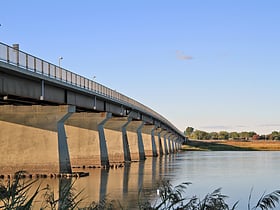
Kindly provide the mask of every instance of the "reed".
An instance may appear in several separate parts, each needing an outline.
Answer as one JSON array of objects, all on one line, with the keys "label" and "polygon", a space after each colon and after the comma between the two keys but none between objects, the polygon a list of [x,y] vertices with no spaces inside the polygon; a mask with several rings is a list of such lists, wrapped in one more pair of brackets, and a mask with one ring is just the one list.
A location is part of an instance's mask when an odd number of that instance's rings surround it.
[{"label": "reed", "polygon": [[[77,209],[80,210],[103,210],[124,209],[119,202],[113,200],[109,200],[105,198],[98,203],[92,202],[89,206],[83,207],[79,207],[82,200],[81,195],[82,192],[75,192],[74,183],[64,185],[58,200],[54,197],[54,191],[48,186],[42,189],[39,184],[34,193],[29,192],[31,188],[37,180],[30,180],[26,181],[20,177],[25,172],[19,172],[15,174],[14,178],[1,183],[0,184],[0,209],[7,210],[31,210],[35,198],[40,191],[44,191],[44,201],[40,209],[63,210]],[[155,190],[158,192],[158,199],[151,201],[148,199],[143,198],[141,189],[139,193],[138,210],[157,210],[161,209],[168,210],[235,210],[238,206],[238,201],[231,207],[226,203],[227,196],[221,193],[221,187],[208,194],[201,199],[194,195],[185,197],[187,188],[191,183],[187,182],[174,186],[167,180],[163,180],[158,183]],[[255,205],[251,206],[251,200],[252,190],[249,196],[248,203],[248,210],[266,210],[279,208],[280,194],[280,190],[277,190],[268,194],[263,194]]]}]

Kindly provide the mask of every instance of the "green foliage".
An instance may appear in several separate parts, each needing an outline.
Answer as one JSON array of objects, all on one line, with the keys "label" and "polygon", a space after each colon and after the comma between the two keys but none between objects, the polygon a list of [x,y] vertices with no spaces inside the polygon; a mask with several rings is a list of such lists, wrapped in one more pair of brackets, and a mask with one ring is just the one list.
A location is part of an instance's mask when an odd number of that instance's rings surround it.
[{"label": "green foliage", "polygon": [[227,140],[229,139],[229,133],[226,131],[221,131],[220,130],[218,139]]},{"label": "green foliage", "polygon": [[77,193],[74,187],[75,182],[71,182],[71,178],[70,180],[65,180],[61,179],[60,182],[61,188],[60,192],[59,199],[55,199],[55,196],[53,191],[48,184],[46,188],[43,188],[45,192],[43,198],[44,196],[44,201],[45,201],[41,209],[52,209],[50,210],[63,209],[72,210],[76,209],[82,200],[82,199],[78,197],[81,195],[82,191],[81,191]]},{"label": "green foliage", "polygon": [[258,201],[256,205],[252,208],[250,208],[250,203],[251,199],[252,189],[249,198],[248,206],[248,210],[257,210],[255,209],[267,210],[276,208],[278,203],[279,203],[280,194],[280,190],[277,190],[271,193],[265,195],[264,193]]},{"label": "green foliage", "polygon": [[269,139],[274,140],[280,140],[280,132],[274,131],[269,135]]},{"label": "green foliage", "polygon": [[[139,205],[139,209],[144,210],[159,210],[157,209],[174,210],[229,210],[228,204],[226,204],[225,200],[228,196],[223,195],[220,188],[207,195],[201,200],[197,196],[183,197],[187,186],[191,184],[190,182],[183,183],[177,186],[173,187],[169,181],[164,180],[160,182],[158,190],[160,191],[159,199],[154,202],[156,203],[152,205],[148,202],[145,203],[145,205]],[[236,204],[232,207],[235,208]]]},{"label": "green foliage", "polygon": [[191,127],[187,127],[184,133],[189,139],[206,140],[268,140],[266,139],[273,140],[280,140],[280,132],[276,131],[274,131],[270,134],[266,135],[260,135],[253,131],[248,131],[250,132],[244,131],[239,133],[237,132],[229,132],[225,131],[213,132],[208,133],[208,132],[200,130],[195,130]]},{"label": "green foliage", "polygon": [[185,133],[185,136],[190,137],[194,130],[194,128],[192,127],[187,127],[184,133]]},{"label": "green foliage", "polygon": [[31,209],[33,201],[38,194],[40,190],[40,185],[31,196],[27,196],[29,191],[37,180],[30,180],[26,182],[20,178],[26,173],[21,171],[15,174],[15,178],[11,180],[10,178],[6,183],[6,184],[1,183],[0,186],[0,200],[2,204],[0,205],[0,209],[8,210],[21,209]]},{"label": "green foliage", "polygon": [[192,139],[205,140],[210,139],[210,136],[207,132],[199,130],[195,130],[192,134],[191,137]]}]

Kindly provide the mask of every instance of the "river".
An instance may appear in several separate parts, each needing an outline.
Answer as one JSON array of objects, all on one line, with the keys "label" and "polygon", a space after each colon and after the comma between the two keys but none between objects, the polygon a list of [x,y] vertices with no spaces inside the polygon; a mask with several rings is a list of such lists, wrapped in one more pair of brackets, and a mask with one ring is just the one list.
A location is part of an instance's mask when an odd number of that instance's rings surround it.
[{"label": "river", "polygon": [[[269,193],[280,188],[279,180],[280,172],[280,152],[256,151],[188,151],[166,156],[154,158],[149,158],[144,162],[134,162],[125,167],[113,168],[108,170],[100,169],[85,169],[91,174],[87,177],[76,179],[74,185],[76,192],[83,191],[80,197],[84,198],[83,205],[87,205],[92,201],[97,201],[106,195],[108,200],[114,199],[118,201],[124,209],[137,209],[137,204],[139,196],[139,189],[142,189],[141,196],[152,201],[157,198],[156,189],[156,185],[160,179],[170,180],[173,186],[186,182],[193,183],[187,188],[185,196],[188,197],[195,195],[202,199],[206,194],[211,192],[218,188],[222,187],[222,193],[230,197],[226,201],[231,205],[239,201],[237,209],[247,209],[248,199],[251,189],[253,189],[252,194],[251,207],[264,192]],[[59,187],[63,184],[59,179],[46,179],[42,181],[41,186],[48,184],[53,187],[54,191],[58,192]],[[65,180],[62,182],[71,182],[71,180]]]}]

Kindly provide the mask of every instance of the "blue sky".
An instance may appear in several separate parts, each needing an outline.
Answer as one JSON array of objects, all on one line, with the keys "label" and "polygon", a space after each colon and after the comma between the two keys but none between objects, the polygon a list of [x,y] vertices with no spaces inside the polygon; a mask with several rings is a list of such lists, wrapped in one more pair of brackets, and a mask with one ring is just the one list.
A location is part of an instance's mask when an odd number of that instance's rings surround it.
[{"label": "blue sky", "polygon": [[89,78],[96,77],[96,81],[120,92],[150,107],[165,117],[182,131],[188,126],[207,131],[255,131],[261,134],[267,134],[274,130],[280,130],[280,99],[279,95],[280,85],[280,29],[279,25],[280,15],[280,1],[276,0],[168,0],[137,0],[133,1],[123,0],[116,1],[102,0],[59,1],[55,0],[42,1],[28,0],[3,0],[0,4],[0,41],[10,45],[18,42],[22,50],[56,64],[59,56],[63,57],[61,64],[65,68]]}]

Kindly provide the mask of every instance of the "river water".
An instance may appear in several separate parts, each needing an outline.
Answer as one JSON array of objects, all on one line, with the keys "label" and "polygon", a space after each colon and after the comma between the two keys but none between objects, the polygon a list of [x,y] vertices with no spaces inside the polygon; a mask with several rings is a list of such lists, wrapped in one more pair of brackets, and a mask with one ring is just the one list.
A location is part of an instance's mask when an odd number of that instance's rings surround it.
[{"label": "river water", "polygon": [[[218,188],[222,187],[222,193],[230,197],[226,200],[231,206],[237,201],[239,201],[237,209],[247,209],[248,199],[251,189],[253,189],[252,194],[251,205],[256,204],[257,200],[264,192],[269,193],[280,188],[279,178],[280,174],[280,152],[256,151],[241,152],[231,151],[188,151],[166,156],[154,158],[149,158],[144,162],[135,162],[125,167],[109,169],[110,170],[98,169],[85,169],[91,174],[87,177],[81,178],[75,180],[74,186],[77,192],[84,190],[80,196],[84,198],[83,205],[87,205],[92,201],[98,201],[106,195],[108,200],[114,199],[118,201],[124,209],[137,209],[137,204],[139,197],[139,189],[141,189],[141,196],[152,201],[157,198],[156,189],[157,182],[162,179],[170,180],[173,186],[186,182],[193,183],[187,188],[185,196],[188,197],[195,195],[202,199],[206,194],[211,192]],[[71,182],[71,180],[45,179],[40,185],[50,184],[57,193],[63,184]]]}]

